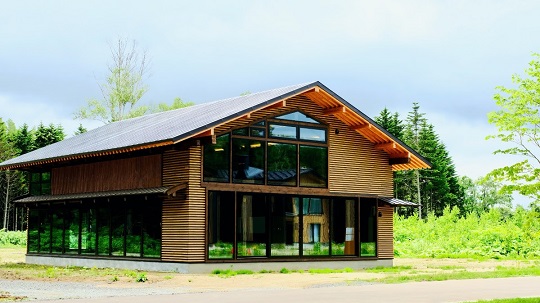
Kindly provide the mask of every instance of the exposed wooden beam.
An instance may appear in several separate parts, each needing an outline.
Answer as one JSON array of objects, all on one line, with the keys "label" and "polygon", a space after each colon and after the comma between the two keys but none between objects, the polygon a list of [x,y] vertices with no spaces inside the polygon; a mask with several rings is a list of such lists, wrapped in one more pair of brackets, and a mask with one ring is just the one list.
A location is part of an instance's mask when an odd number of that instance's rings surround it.
[{"label": "exposed wooden beam", "polygon": [[178,191],[182,190],[183,189],[187,188],[188,184],[187,182],[181,182],[179,184],[168,189],[166,192],[167,195],[170,196],[176,197]]},{"label": "exposed wooden beam", "polygon": [[286,107],[286,100],[283,100],[268,106],[263,109],[272,109],[277,108]]},{"label": "exposed wooden beam", "polygon": [[410,153],[406,152],[405,153],[401,152],[403,153],[390,154],[389,157],[392,158],[409,158],[411,157]]},{"label": "exposed wooden beam", "polygon": [[323,115],[333,115],[346,113],[346,107],[344,106],[340,106],[338,107],[330,108],[326,109],[323,111]]},{"label": "exposed wooden beam", "polygon": [[409,164],[410,162],[410,158],[408,157],[406,158],[391,158],[389,159],[389,163],[390,165],[403,164]]},{"label": "exposed wooden beam", "polygon": [[376,143],[375,148],[381,150],[391,149],[395,149],[396,147],[396,143],[394,142],[386,142],[388,143],[383,143],[377,144]]},{"label": "exposed wooden beam", "polygon": [[202,133],[197,134],[199,135],[194,136],[194,138],[207,137],[212,136],[216,133],[214,133],[214,128],[211,128],[207,130],[202,132]]},{"label": "exposed wooden beam", "polygon": [[352,125],[348,127],[352,130],[372,129],[372,125],[368,123],[364,123],[366,124],[356,125]]}]

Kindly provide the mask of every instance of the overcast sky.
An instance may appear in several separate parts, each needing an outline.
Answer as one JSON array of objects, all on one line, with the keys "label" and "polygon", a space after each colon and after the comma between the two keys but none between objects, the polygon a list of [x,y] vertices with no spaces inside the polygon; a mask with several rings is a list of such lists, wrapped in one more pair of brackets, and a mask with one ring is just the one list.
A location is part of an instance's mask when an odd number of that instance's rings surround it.
[{"label": "overcast sky", "polygon": [[496,131],[487,122],[486,114],[496,109],[493,99],[496,85],[510,86],[512,73],[522,74],[534,52],[540,52],[540,1],[207,1],[7,1],[2,1],[0,12],[0,116],[3,120],[12,119],[17,125],[62,124],[68,134],[72,134],[80,122],[88,128],[99,126],[101,122],[73,121],[73,113],[93,97],[101,97],[98,85],[106,76],[106,67],[110,60],[109,44],[122,37],[136,40],[151,58],[151,75],[147,82],[150,91],[142,98],[145,103],[172,102],[175,97],[198,103],[236,96],[247,91],[253,92],[318,80],[369,116],[374,117],[385,107],[405,117],[414,102],[418,102],[453,157],[458,174],[476,178],[516,159],[492,155],[492,151],[503,146],[496,141],[483,139]]}]

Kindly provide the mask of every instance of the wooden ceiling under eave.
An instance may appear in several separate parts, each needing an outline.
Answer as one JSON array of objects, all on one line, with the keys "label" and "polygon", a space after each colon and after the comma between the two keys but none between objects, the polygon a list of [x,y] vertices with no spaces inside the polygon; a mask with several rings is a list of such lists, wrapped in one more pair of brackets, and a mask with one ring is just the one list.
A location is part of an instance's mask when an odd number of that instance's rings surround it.
[{"label": "wooden ceiling under eave", "polygon": [[430,164],[410,150],[400,142],[375,125],[369,120],[334,97],[321,88],[317,87],[302,94],[323,108],[325,114],[334,116],[349,126],[349,128],[356,131],[373,143],[375,148],[386,152],[389,156],[389,160],[393,171],[430,168]]}]

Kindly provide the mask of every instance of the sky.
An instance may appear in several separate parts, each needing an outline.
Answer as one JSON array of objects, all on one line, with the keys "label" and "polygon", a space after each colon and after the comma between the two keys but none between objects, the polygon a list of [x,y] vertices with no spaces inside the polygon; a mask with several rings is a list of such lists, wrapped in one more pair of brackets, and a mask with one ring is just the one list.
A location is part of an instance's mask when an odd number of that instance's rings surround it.
[{"label": "sky", "polygon": [[497,132],[487,121],[487,112],[498,110],[493,99],[497,86],[510,87],[512,74],[522,74],[535,52],[540,52],[540,1],[383,1],[346,0],[338,1],[159,1],[54,1],[0,1],[0,118],[13,120],[16,125],[61,124],[68,134],[73,134],[80,122],[89,129],[101,126],[102,122],[73,120],[73,114],[91,98],[100,98],[99,84],[107,77],[107,65],[111,62],[110,45],[119,39],[136,40],[140,50],[146,51],[151,61],[151,73],[146,80],[149,90],[141,100],[141,104],[172,103],[175,97],[199,103],[306,82],[319,81],[370,117],[376,117],[384,107],[405,117],[416,101],[446,146],[459,174],[476,179],[499,167],[516,162],[512,156],[492,155],[493,151],[507,146],[495,140],[486,141],[484,137]]}]

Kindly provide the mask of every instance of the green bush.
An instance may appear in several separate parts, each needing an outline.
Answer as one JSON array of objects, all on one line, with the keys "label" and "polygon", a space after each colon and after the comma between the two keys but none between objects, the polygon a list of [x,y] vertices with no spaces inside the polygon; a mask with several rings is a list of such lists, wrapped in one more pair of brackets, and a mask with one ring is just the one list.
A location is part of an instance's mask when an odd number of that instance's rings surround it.
[{"label": "green bush", "polygon": [[457,208],[451,210],[446,208],[442,216],[438,217],[431,215],[421,221],[416,217],[405,218],[397,215],[394,216],[394,248],[395,256],[406,257],[465,258],[492,258],[496,259],[505,258],[540,258],[540,214],[532,210],[526,210],[520,207],[510,214],[503,214],[500,210],[494,209],[479,215],[475,214],[469,214],[461,217]]},{"label": "green bush", "polygon": [[18,246],[26,246],[27,242],[26,233],[25,231],[7,231],[3,229],[0,229],[0,246],[9,246],[13,245]]}]

